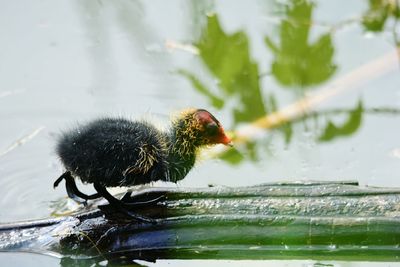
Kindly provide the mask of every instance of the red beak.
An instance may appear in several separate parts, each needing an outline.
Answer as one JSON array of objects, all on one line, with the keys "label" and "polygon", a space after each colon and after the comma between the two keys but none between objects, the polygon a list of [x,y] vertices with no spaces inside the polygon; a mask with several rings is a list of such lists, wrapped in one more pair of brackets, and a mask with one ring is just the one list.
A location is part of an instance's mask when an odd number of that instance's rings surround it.
[{"label": "red beak", "polygon": [[219,143],[230,146],[234,146],[233,145],[231,138],[228,137],[224,132],[225,131],[222,131],[220,137],[218,141],[219,141]]}]

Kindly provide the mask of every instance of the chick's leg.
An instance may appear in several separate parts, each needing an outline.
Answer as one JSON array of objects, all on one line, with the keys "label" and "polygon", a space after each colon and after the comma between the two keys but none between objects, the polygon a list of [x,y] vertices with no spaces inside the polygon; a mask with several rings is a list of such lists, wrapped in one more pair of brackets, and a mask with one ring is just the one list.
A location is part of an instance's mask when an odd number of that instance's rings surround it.
[{"label": "chick's leg", "polygon": [[76,202],[85,204],[87,200],[96,199],[100,197],[101,197],[101,195],[97,193],[90,195],[88,195],[80,191],[77,187],[74,179],[72,175],[71,176],[71,172],[67,171],[58,178],[53,185],[55,189],[63,179],[66,183],[66,189],[68,196]]},{"label": "chick's leg", "polygon": [[133,212],[129,211],[129,205],[127,205],[122,201],[116,198],[108,192],[106,188],[105,187],[98,183],[94,183],[94,187],[97,192],[108,201],[110,205],[122,213],[134,219],[139,221],[151,223],[155,223],[155,220],[151,219]]}]

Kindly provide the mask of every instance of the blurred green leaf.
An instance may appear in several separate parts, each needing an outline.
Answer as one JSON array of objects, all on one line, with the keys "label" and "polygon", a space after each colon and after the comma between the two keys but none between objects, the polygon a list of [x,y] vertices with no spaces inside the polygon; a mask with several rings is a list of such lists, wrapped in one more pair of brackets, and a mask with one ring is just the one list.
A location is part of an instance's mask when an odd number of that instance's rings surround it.
[{"label": "blurred green leaf", "polygon": [[383,1],[379,0],[371,0],[369,1],[370,5],[370,9],[366,12],[364,16],[363,15],[362,23],[367,30],[375,32],[381,32],[385,24],[386,20],[388,16],[388,9],[386,6],[382,6]]},{"label": "blurred green leaf", "polygon": [[207,26],[202,35],[199,41],[196,45],[199,49],[201,58],[213,75],[219,79],[222,89],[229,94],[234,94],[234,81],[232,78],[239,76],[246,61],[248,61],[248,45],[247,38],[244,32],[238,32],[228,36],[221,28],[219,21],[216,15],[208,16],[208,21]]},{"label": "blurred green leaf", "polygon": [[279,129],[284,135],[285,144],[287,145],[289,144],[291,140],[293,135],[293,131],[292,124],[290,123],[286,123],[281,126],[280,127]]},{"label": "blurred green leaf", "polygon": [[396,18],[400,18],[400,10],[398,5],[396,1],[380,0],[369,0],[369,8],[363,16],[362,23],[367,30],[374,32],[378,32],[382,31],[387,20],[391,16]]},{"label": "blurred green leaf", "polygon": [[309,34],[312,23],[312,14],[313,4],[308,1],[300,0],[293,0],[286,10],[286,19],[282,20],[280,27],[280,44],[276,45],[269,37],[265,37],[265,42],[275,56],[274,62],[272,64],[272,73],[277,80],[284,86],[299,88],[304,89],[308,86],[320,84],[330,78],[335,72],[337,67],[333,62],[334,49],[330,34],[325,34],[321,36],[313,43],[309,45]]},{"label": "blurred green leaf", "polygon": [[207,25],[202,34],[199,41],[195,44],[198,48],[200,53],[200,57],[205,65],[210,71],[219,81],[219,88],[226,97],[231,97],[235,96],[239,98],[239,104],[234,109],[234,123],[251,121],[265,115],[265,110],[262,95],[260,89],[258,65],[251,60],[250,55],[247,35],[243,31],[239,31],[232,34],[228,34],[224,32],[216,15],[208,17]]},{"label": "blurred green leaf", "polygon": [[343,136],[349,136],[355,133],[360,126],[363,112],[364,111],[363,106],[361,101],[360,100],[357,106],[354,110],[353,110],[349,112],[349,116],[347,121],[341,126],[336,126],[333,122],[329,121],[325,129],[323,134],[319,137],[319,141],[327,142],[332,140],[335,138]]},{"label": "blurred green leaf", "polygon": [[234,148],[232,148],[228,150],[219,155],[219,158],[233,165],[237,165],[243,161],[244,159],[244,157],[241,152]]},{"label": "blurred green leaf", "polygon": [[183,70],[179,70],[178,73],[182,75],[188,79],[192,84],[193,87],[200,93],[205,96],[210,100],[212,105],[217,108],[220,109],[224,106],[224,100],[210,92],[208,88],[197,78],[191,73],[187,71]]},{"label": "blurred green leaf", "polygon": [[[277,129],[280,131],[284,134],[285,143],[287,146],[290,142],[293,135],[293,131],[292,124],[291,122],[287,122],[283,124]],[[267,101],[266,105],[268,108],[267,113],[269,114],[277,111],[278,109],[278,105],[275,97],[271,94],[267,99]]]},{"label": "blurred green leaf", "polygon": [[258,157],[257,148],[256,150],[258,143],[254,141],[250,141],[246,143],[246,147],[248,155],[248,158],[252,161],[258,161],[259,158]]}]

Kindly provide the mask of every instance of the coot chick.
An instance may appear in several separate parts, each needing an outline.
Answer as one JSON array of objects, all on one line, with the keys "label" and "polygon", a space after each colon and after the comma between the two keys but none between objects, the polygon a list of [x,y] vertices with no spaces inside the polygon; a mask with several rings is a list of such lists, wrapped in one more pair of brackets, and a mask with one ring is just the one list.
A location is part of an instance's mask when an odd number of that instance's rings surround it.
[{"label": "coot chick", "polygon": [[[85,125],[82,125],[71,131],[65,132],[58,141],[56,151],[67,171],[54,182],[55,188],[65,178],[67,192],[70,197],[78,201],[104,197],[112,206],[136,219],[147,220],[139,215],[131,213],[128,208],[135,203],[126,203],[114,197],[107,191],[106,187],[127,186],[144,184],[160,180],[165,181],[176,182],[184,178],[193,166],[195,162],[197,150],[203,146],[218,144],[230,145],[231,141],[226,135],[219,121],[210,113],[203,109],[191,109],[182,113],[177,119],[173,120],[170,129],[166,131],[162,131],[146,121],[133,121],[121,118],[104,118],[95,120]],[[79,191],[76,186],[74,178],[79,178],[82,182],[93,184],[97,194],[87,195]]]}]

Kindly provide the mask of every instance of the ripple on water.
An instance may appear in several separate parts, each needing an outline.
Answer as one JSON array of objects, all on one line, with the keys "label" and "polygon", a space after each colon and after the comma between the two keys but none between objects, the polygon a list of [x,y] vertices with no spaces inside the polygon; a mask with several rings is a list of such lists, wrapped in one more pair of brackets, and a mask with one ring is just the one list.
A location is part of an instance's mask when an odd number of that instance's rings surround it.
[{"label": "ripple on water", "polygon": [[1,158],[0,163],[0,222],[30,219],[44,217],[48,217],[48,201],[53,198],[52,181],[53,171],[50,167],[48,160],[45,156],[38,156],[37,154],[43,154],[43,152],[37,152],[33,151],[28,153],[26,149],[22,149],[19,151],[15,151]]}]

